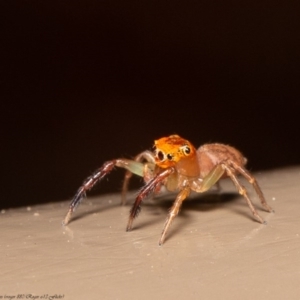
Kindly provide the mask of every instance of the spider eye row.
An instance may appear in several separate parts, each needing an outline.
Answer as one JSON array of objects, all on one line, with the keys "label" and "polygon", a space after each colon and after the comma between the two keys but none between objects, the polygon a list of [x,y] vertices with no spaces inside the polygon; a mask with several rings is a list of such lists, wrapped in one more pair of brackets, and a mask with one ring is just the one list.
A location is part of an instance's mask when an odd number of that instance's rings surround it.
[{"label": "spider eye row", "polygon": [[157,158],[162,162],[168,159],[169,161],[173,160],[173,155],[169,153],[167,154],[166,154],[162,151],[161,150],[157,150],[156,152],[155,150],[155,154],[156,158]]},{"label": "spider eye row", "polygon": [[[168,159],[170,161],[172,161],[174,157],[174,154],[169,153],[165,154],[164,152],[160,150],[155,147],[154,149],[155,151],[155,156],[162,162]],[[188,156],[191,152],[191,150],[189,146],[186,145],[179,148],[184,155]],[[179,150],[178,152],[180,152]]]}]

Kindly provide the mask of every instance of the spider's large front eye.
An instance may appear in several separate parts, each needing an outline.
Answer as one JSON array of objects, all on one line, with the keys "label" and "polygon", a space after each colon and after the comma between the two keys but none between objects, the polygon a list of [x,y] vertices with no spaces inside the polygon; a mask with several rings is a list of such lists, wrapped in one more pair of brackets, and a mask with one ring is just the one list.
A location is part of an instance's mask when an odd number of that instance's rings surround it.
[{"label": "spider's large front eye", "polygon": [[165,160],[165,156],[163,152],[162,151],[158,151],[157,154],[157,158],[161,161]]}]

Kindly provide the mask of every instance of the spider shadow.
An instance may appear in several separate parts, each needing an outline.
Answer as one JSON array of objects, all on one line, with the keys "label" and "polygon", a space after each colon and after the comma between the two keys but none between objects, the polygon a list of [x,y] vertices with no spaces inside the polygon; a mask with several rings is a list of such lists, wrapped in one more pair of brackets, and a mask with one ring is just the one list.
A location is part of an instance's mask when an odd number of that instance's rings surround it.
[{"label": "spider shadow", "polygon": [[[224,206],[239,200],[240,204],[238,208],[232,204],[229,209],[235,211],[235,213],[243,215],[251,220],[254,220],[247,210],[246,208],[244,211],[242,207],[248,207],[239,194],[235,192],[223,192],[221,193],[212,191],[204,194],[192,193],[192,195],[183,202],[181,209],[178,215],[175,219],[167,234],[166,241],[178,233],[190,223],[192,223],[192,219],[189,211],[198,211],[200,217],[202,212],[207,212],[216,210],[221,208]],[[173,204],[177,194],[175,193],[164,193],[153,198],[148,198],[143,201],[141,205],[142,209],[141,213],[143,214],[143,207],[146,211],[145,214],[152,216],[146,220],[143,220],[142,216],[139,216],[139,222],[134,221],[133,230],[138,230],[147,227],[151,225],[160,223],[163,229],[164,221],[161,223],[163,214],[163,220],[166,219],[170,209]],[[90,215],[97,213],[102,213],[109,210],[116,209],[122,206],[120,202],[115,201],[111,204],[108,204],[85,211],[72,216],[70,223],[75,222]],[[128,208],[128,218],[129,216],[130,210],[135,199],[136,194],[134,193],[128,197],[125,207]],[[101,201],[101,199],[95,199],[91,198],[90,201]],[[127,226],[125,222],[124,227]]]},{"label": "spider shadow", "polygon": [[[207,194],[199,194],[193,195],[189,198],[184,201],[177,217],[175,218],[176,222],[171,226],[173,232],[176,228],[179,230],[183,223],[188,223],[190,219],[189,210],[195,211],[204,212],[215,210],[225,205],[230,202],[237,200],[241,196],[237,193],[209,193]],[[142,206],[147,209],[147,213],[153,216],[160,216],[164,213],[166,218],[173,204],[176,197],[176,193],[168,193],[161,196],[157,196],[153,199],[148,199],[143,201]],[[149,225],[155,222],[160,222],[160,218],[155,221],[152,217],[151,220],[139,222],[138,226],[134,226],[134,229],[138,229]]]},{"label": "spider shadow", "polygon": [[[69,221],[68,225],[79,220],[84,218],[90,215],[96,214],[102,212],[100,213],[110,210],[115,209],[118,207],[122,207],[121,203],[120,205],[121,199],[119,203],[118,202],[111,204],[104,205],[100,207],[97,207],[93,209],[89,209],[86,211],[81,211],[77,213],[77,210],[84,209],[84,205],[81,204],[76,210],[73,214],[70,221]],[[96,199],[91,198],[88,200],[93,202],[93,203],[97,201],[101,201],[101,199],[95,198]]]}]

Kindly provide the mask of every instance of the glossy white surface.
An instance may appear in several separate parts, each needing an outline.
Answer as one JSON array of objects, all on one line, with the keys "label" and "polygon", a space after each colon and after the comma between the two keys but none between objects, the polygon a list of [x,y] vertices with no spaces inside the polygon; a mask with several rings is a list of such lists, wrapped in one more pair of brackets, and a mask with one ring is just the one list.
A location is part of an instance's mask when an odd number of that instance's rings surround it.
[{"label": "glossy white surface", "polygon": [[246,184],[254,203],[262,217],[269,223],[265,226],[256,222],[243,198],[237,194],[232,183],[227,180],[221,182],[222,191],[220,195],[216,192],[202,194],[194,199],[186,200],[179,215],[173,223],[163,246],[157,246],[168,209],[172,203],[173,195],[162,196],[157,199],[144,201],[141,213],[135,221],[132,232],[125,232],[130,205],[134,198],[134,192],[129,195],[128,205],[124,207],[120,206],[120,194],[108,195],[86,199],[74,214],[68,227],[61,227],[61,222],[67,211],[69,201],[53,204],[2,211],[0,215],[1,234],[0,245],[1,269],[0,297],[24,295],[24,299],[31,294],[33,299],[49,299],[56,294],[56,299],[230,299],[299,299],[300,287],[300,167],[255,174],[268,202],[276,210],[274,214],[263,211],[259,201],[250,186]]}]

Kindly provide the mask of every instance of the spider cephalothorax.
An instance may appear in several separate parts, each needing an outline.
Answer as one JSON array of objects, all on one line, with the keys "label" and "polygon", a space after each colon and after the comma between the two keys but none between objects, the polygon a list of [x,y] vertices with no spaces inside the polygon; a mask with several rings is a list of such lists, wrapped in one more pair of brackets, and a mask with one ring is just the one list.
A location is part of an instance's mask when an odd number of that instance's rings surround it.
[{"label": "spider cephalothorax", "polygon": [[172,135],[168,137],[164,137],[160,139],[155,141],[155,162],[157,166],[163,169],[171,167],[176,167],[177,171],[181,174],[194,177],[199,175],[199,166],[197,162],[197,155],[196,150],[192,144],[187,140],[184,139],[177,135]]},{"label": "spider cephalothorax", "polygon": [[192,156],[196,154],[196,150],[192,144],[188,141],[182,138],[177,135],[170,135],[172,136],[162,138],[154,141],[155,145],[154,147],[155,151],[155,161],[158,166],[162,168],[165,168],[173,166],[181,160]]},{"label": "spider cephalothorax", "polygon": [[151,193],[159,192],[162,184],[170,191],[178,191],[178,194],[171,209],[165,224],[159,243],[160,245],[164,242],[166,234],[171,223],[178,213],[183,201],[188,197],[191,191],[202,193],[208,190],[222,178],[228,177],[232,180],[238,191],[245,199],[249,207],[253,214],[259,222],[265,223],[256,210],[251,201],[244,186],[238,180],[237,175],[242,175],[252,184],[264,208],[269,212],[273,211],[266,201],[260,188],[257,183],[255,178],[246,170],[245,165],[247,160],[237,149],[223,144],[206,144],[196,149],[189,141],[184,139],[177,135],[169,135],[171,136],[161,138],[155,141],[154,151],[145,151],[137,155],[134,160],[122,158],[105,162],[102,167],[84,181],[83,185],[79,188],[72,201],[68,212],[63,222],[64,225],[68,224],[73,212],[85,195],[86,191],[89,190],[116,166],[127,169],[122,194],[124,203],[128,184],[130,177],[135,174],[144,178],[145,184],[139,193],[130,212],[130,215],[127,227],[127,231],[131,231],[133,221],[138,214],[142,200]]}]

